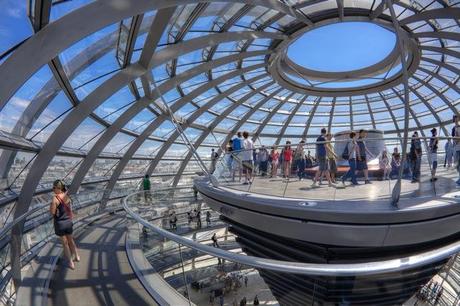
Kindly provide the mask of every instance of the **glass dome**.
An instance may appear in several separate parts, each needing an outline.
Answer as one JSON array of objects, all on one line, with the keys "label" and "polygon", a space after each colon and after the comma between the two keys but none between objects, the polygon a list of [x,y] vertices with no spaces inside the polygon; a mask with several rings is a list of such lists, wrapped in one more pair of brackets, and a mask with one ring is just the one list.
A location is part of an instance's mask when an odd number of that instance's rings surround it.
[{"label": "glass dome", "polygon": [[[460,54],[459,1],[403,0],[393,4],[404,56],[401,55],[391,14],[384,1],[351,0],[303,1],[288,0],[246,1],[89,1],[20,1],[7,0],[0,12],[0,78],[0,160],[1,182],[0,196],[2,225],[48,199],[46,195],[54,178],[63,178],[70,186],[70,192],[106,207],[118,202],[128,191],[138,187],[143,176],[148,172],[158,185],[190,185],[200,168],[186,141],[191,142],[203,159],[208,161],[211,148],[221,148],[238,131],[249,131],[258,145],[280,144],[286,141],[315,140],[323,126],[335,134],[344,130],[379,129],[389,138],[402,137],[405,117],[404,69],[400,59],[407,61],[409,129],[428,136],[431,127],[440,127],[442,137],[450,134],[452,115],[458,114]],[[342,69],[337,66],[317,72],[318,67],[304,66],[287,53],[289,46],[310,30],[344,23],[367,23],[394,37],[390,44],[378,47],[378,56],[370,62]],[[177,131],[175,124],[179,124],[185,136]]]},{"label": "glass dome", "polygon": [[[74,193],[88,185],[100,184],[108,189],[104,194],[107,201],[119,190],[136,185],[145,171],[160,175],[159,182],[173,185],[189,183],[198,166],[167,114],[164,101],[199,152],[206,157],[211,148],[224,144],[239,130],[248,130],[259,144],[272,145],[287,140],[314,139],[324,126],[334,133],[344,130],[367,128],[383,130],[387,137],[400,137],[404,124],[404,91],[402,67],[389,10],[380,2],[346,1],[338,9],[336,1],[311,2],[307,1],[259,1],[256,6],[245,1],[195,3],[191,2],[141,5],[134,1],[128,6],[99,6],[93,1],[53,2],[49,9],[33,1],[30,7],[9,1],[2,12],[2,50],[0,72],[4,80],[0,85],[1,106],[0,119],[4,147],[1,152],[2,190],[5,199],[12,199],[25,188],[29,195],[20,201],[27,207],[41,189],[47,188],[54,177],[64,177]],[[434,126],[441,126],[442,135],[448,135],[452,116],[458,112],[459,46],[458,3],[411,1],[401,1],[394,5],[404,42],[409,76],[409,130],[419,130],[423,135]],[[374,57],[351,60],[352,66],[340,65],[328,58],[333,52],[323,54],[323,72],[319,63],[302,64],[302,45],[295,55],[285,51],[322,28],[323,34],[349,35],[337,42],[337,54],[346,56],[353,52],[353,42],[346,41],[356,38],[361,51],[369,38],[368,50]],[[105,18],[81,23],[89,16],[100,15],[106,9]],[[324,51],[320,46],[313,50],[304,50],[318,57]],[[361,34],[353,34],[347,27],[355,27]],[[347,58],[338,57],[339,63]]]}]

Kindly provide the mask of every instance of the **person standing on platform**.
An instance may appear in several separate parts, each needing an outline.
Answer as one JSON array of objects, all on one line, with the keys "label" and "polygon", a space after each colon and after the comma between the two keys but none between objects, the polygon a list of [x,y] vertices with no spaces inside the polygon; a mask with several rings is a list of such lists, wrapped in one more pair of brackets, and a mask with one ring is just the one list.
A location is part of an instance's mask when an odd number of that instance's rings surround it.
[{"label": "person standing on platform", "polygon": [[243,143],[243,147],[244,151],[242,152],[243,159],[242,157],[243,163],[243,171],[245,175],[245,180],[243,184],[251,184],[252,182],[253,170],[254,166],[253,159],[253,155],[254,145],[252,141],[249,137],[249,133],[245,130],[243,133],[244,142]]},{"label": "person standing on platform", "polygon": [[432,181],[432,182],[437,180],[436,176],[436,172],[438,163],[437,158],[437,153],[439,140],[437,136],[437,130],[438,129],[435,128],[431,129],[432,136],[430,139],[429,146],[430,152],[431,172],[431,177],[430,181]]},{"label": "person standing on platform", "polygon": [[334,186],[333,185],[331,179],[329,170],[328,165],[327,153],[326,148],[326,137],[327,131],[324,127],[321,130],[321,135],[317,138],[316,142],[316,153],[319,166],[318,170],[316,171],[312,186],[315,187],[317,186],[317,182],[323,173],[324,173],[328,181],[330,187]]},{"label": "person standing on platform", "polygon": [[371,183],[369,179],[368,172],[368,168],[367,164],[368,160],[367,154],[368,156],[373,157],[372,153],[369,151],[367,147],[364,139],[367,137],[367,131],[363,129],[362,128],[359,132],[357,143],[359,148],[359,153],[360,153],[357,157],[357,170],[359,171],[363,171],[364,176],[365,180],[365,184],[369,184]]},{"label": "person standing on platform", "polygon": [[73,270],[75,269],[74,261],[79,263],[80,257],[73,236],[73,223],[72,218],[73,216],[71,206],[71,200],[67,193],[66,186],[62,180],[56,180],[53,184],[53,191],[54,195],[51,202],[49,210],[53,218],[53,222],[55,234],[59,237],[63,246],[65,258],[67,259],[69,268]]},{"label": "person standing on platform", "polygon": [[421,142],[418,136],[418,131],[414,132],[412,136],[410,150],[410,154],[412,170],[412,183],[419,182],[420,176],[421,161],[422,155],[422,151]]},{"label": "person standing on platform", "polygon": [[[242,133],[238,131],[237,136],[238,137],[233,138],[233,143],[232,141],[233,149],[233,159],[234,169],[233,168],[234,173],[237,169],[239,173],[239,181],[241,181],[242,173],[242,163],[241,159],[243,152],[240,151],[243,149],[243,142]],[[235,179],[235,175],[233,175],[233,182]]]},{"label": "person standing on platform", "polygon": [[258,305],[260,304],[257,294],[254,298],[253,305],[257,306]]},{"label": "person standing on platform", "polygon": [[330,174],[332,183],[336,183],[337,165],[336,161],[338,157],[335,152],[331,140],[332,142],[332,137],[333,137],[331,133],[328,133],[326,136],[327,144],[326,142],[326,147],[328,162],[328,167]]},{"label": "person standing on platform", "polygon": [[289,179],[291,171],[292,162],[293,156],[293,151],[291,147],[291,141],[287,140],[289,141],[286,141],[286,145],[283,149],[281,153],[283,161],[283,178]]},{"label": "person standing on platform", "polygon": [[216,168],[217,161],[218,159],[218,155],[214,148],[212,148],[211,153],[211,161],[210,174],[213,174]]},{"label": "person standing on platform", "polygon": [[273,146],[270,153],[271,165],[271,173],[270,178],[277,177],[277,172],[279,161],[279,159],[280,155],[275,146]]},{"label": "person standing on platform", "polygon": [[390,178],[391,169],[390,160],[388,156],[387,150],[388,149],[384,148],[379,159],[379,166],[380,170],[383,170],[383,180],[389,180]]},{"label": "person standing on platform", "polygon": [[349,165],[349,169],[347,173],[342,177],[342,184],[344,185],[346,180],[351,177],[352,184],[355,185],[359,185],[357,181],[356,174],[356,159],[359,154],[359,148],[356,141],[356,133],[352,131],[349,135],[350,139],[345,147],[344,151],[342,154],[342,158],[346,160],[348,160]]},{"label": "person standing on platform", "polygon": [[213,243],[213,247],[219,248],[219,246],[217,237],[216,233],[214,233],[211,239]]},{"label": "person standing on platform", "polygon": [[175,230],[177,229],[177,217],[174,210],[170,213],[169,218],[169,223],[170,229]]},{"label": "person standing on platform", "polygon": [[393,152],[392,154],[391,167],[390,180],[394,174],[395,175],[399,176],[399,173],[401,165],[401,156],[399,152],[397,147],[395,147]]},{"label": "person standing on platform", "polygon": [[208,228],[211,224],[211,215],[210,211],[207,211],[206,214],[206,221]]},{"label": "person standing on platform", "polygon": [[300,181],[304,178],[305,166],[305,155],[304,148],[305,140],[301,140],[294,153],[294,158],[295,166],[297,169],[297,173]]},{"label": "person standing on platform", "polygon": [[148,202],[150,199],[151,201],[151,184],[150,179],[148,174],[146,174],[143,180],[143,186],[144,196],[145,202]]},{"label": "person standing on platform", "polygon": [[201,214],[201,210],[198,210],[196,213],[197,223],[197,227],[200,228],[202,227]]},{"label": "person standing on platform", "polygon": [[453,144],[451,139],[450,138],[446,140],[445,147],[445,156],[444,167],[445,169],[446,165],[449,170],[452,166],[453,154]]},{"label": "person standing on platform", "polygon": [[267,175],[268,165],[269,153],[265,146],[263,144],[262,146],[259,150],[258,154],[257,159],[259,162],[259,169],[261,176],[265,176]]}]

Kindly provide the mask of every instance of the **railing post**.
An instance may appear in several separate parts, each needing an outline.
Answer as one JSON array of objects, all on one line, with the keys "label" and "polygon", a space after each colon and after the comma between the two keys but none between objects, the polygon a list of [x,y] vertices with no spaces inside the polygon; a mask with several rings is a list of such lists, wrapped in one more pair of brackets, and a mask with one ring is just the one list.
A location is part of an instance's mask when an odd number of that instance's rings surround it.
[{"label": "railing post", "polygon": [[393,24],[397,38],[397,42],[399,49],[401,60],[403,77],[404,91],[404,131],[403,133],[401,166],[399,172],[398,179],[393,189],[391,201],[392,205],[397,208],[400,196],[401,190],[401,183],[403,172],[403,166],[406,161],[407,144],[408,140],[409,118],[409,98],[408,67],[406,59],[406,54],[404,46],[404,41],[402,36],[402,32],[394,10],[392,0],[386,0],[387,7],[389,8]]}]

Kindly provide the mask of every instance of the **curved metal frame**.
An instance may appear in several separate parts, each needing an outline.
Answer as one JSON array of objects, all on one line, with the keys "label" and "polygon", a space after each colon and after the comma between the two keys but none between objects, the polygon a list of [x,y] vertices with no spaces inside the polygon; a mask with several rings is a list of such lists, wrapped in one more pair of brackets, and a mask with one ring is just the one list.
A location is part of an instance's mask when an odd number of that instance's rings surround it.
[{"label": "curved metal frame", "polygon": [[[112,124],[96,116],[93,111],[119,89],[129,85],[140,76],[145,84],[145,76],[150,74],[152,68],[173,60],[175,66],[177,56],[208,46],[213,46],[207,62],[167,81],[161,88],[161,93],[193,76],[192,71],[197,74],[218,66],[218,62],[242,61],[251,52],[266,56],[264,65],[269,65],[268,72],[283,86],[287,86],[279,76],[271,52],[275,52],[307,30],[329,21],[327,17],[315,23],[298,9],[311,5],[307,2],[290,6],[276,0],[217,0],[199,1],[204,3],[221,2],[246,4],[238,13],[227,21],[222,32],[180,42],[153,53],[177,6],[197,3],[197,0],[119,0],[115,6],[111,0],[101,0],[82,7],[44,26],[47,22],[46,18],[36,28],[38,32],[16,49],[0,66],[0,75],[9,75],[0,84],[0,111],[25,81],[42,66],[49,64],[56,77],[49,81],[23,113],[21,118],[26,118],[26,128],[18,133],[24,137],[34,122],[61,88],[69,96],[74,108],[41,148],[37,146],[38,153],[21,191],[15,213],[16,218],[28,210],[36,188],[44,172],[65,141],[84,119],[90,116],[107,129],[88,153],[73,180],[71,190],[76,192],[88,170],[110,140],[121,130],[137,138],[121,159],[117,173],[121,174],[123,169],[136,150],[162,122],[167,119],[161,113],[142,134],[126,131],[122,128],[133,117],[146,107],[155,112],[148,104],[157,97],[154,91],[151,95],[149,84],[145,97],[141,97]],[[66,76],[56,55],[79,40],[107,26],[133,16],[141,16],[150,10],[159,10],[150,28],[147,40],[138,63],[124,63],[124,67],[96,89],[81,102],[76,99],[72,88],[68,85],[71,78],[112,47],[113,33],[87,49],[101,49],[90,59],[76,58],[69,63],[75,69]],[[441,67],[458,74],[458,69],[445,62],[444,54],[460,58],[460,53],[445,48],[442,39],[460,40],[460,34],[437,30],[431,19],[442,18],[460,19],[460,9],[448,7],[441,1],[445,8],[422,11],[400,20],[399,25],[407,30],[410,23],[426,21],[434,32],[419,32],[412,35],[413,39],[432,38],[441,41],[442,48],[421,45],[419,49],[441,53],[443,59],[439,61],[423,57],[420,59],[440,67],[435,72],[422,68],[415,62],[414,67],[445,84],[460,94],[459,87],[438,74]],[[254,6],[260,6],[279,12],[261,25],[257,25],[255,31],[237,32],[226,32],[247,12]],[[246,40],[241,53],[218,59],[211,58],[220,43],[226,42]],[[293,30],[286,31],[290,36],[262,31],[287,14],[297,20]],[[240,99],[234,106],[217,115],[207,131],[203,126],[203,133],[195,143],[195,147],[199,146],[224,118],[231,113],[230,109],[242,104],[244,99]],[[413,75],[413,79],[425,86],[441,99],[453,113],[458,114],[457,105],[444,96],[444,90],[437,90],[425,80]],[[258,128],[254,137],[264,136],[262,130],[294,92],[280,98],[278,105],[273,110],[263,110],[267,115]],[[442,129],[447,136],[446,122],[442,122],[435,109],[417,92],[416,85],[410,89],[428,109]],[[250,42],[258,38],[268,38],[274,42],[264,51],[247,51]],[[281,134],[276,135],[276,143],[280,142],[292,119],[307,97],[303,96],[290,113],[286,122],[282,123]],[[387,22],[392,19],[383,13],[386,5],[381,5],[368,13],[372,22]],[[313,104],[302,136],[306,137],[322,98],[318,97]],[[20,253],[21,226],[14,229],[12,258]],[[0,158],[4,176],[14,158],[14,152],[3,152]],[[260,102],[241,118],[231,132],[235,132],[264,104]],[[332,18],[336,21],[349,19],[346,15],[353,11],[343,8],[343,2],[338,0],[338,18]],[[185,157],[172,183],[177,184],[190,158],[190,154]],[[150,173],[167,152],[162,148],[150,165]],[[397,133],[401,133],[397,121],[384,96],[379,92],[389,110]],[[198,18],[199,13],[191,18],[184,26],[180,37],[184,37],[190,25]],[[106,194],[110,192],[120,176],[116,175],[111,177]],[[371,105],[366,94],[365,101],[371,116],[371,123],[375,126]],[[275,94],[264,93],[263,88],[257,91],[267,97],[264,101],[275,98]],[[170,147],[176,138],[172,137],[164,142],[164,148]],[[182,104],[191,99],[192,95],[187,93],[180,100]],[[397,3],[413,12],[418,10],[403,3]],[[197,118],[204,111],[198,111],[190,118]],[[406,101],[406,105],[414,118],[410,103]],[[415,119],[419,129],[426,128]],[[337,104],[334,98],[331,116]],[[194,123],[187,121],[187,126],[195,127]],[[393,95],[400,98],[400,93],[395,91]],[[210,78],[210,83],[218,86],[219,82],[213,82]],[[17,125],[13,130],[17,132],[21,126]],[[232,137],[230,133],[226,138],[226,142]],[[48,12],[41,12],[45,18]],[[15,275],[21,275],[16,268]],[[332,126],[332,118],[327,125]],[[351,97],[348,103],[351,110]],[[349,121],[353,124],[352,114]],[[142,19],[137,20],[138,27]]]},{"label": "curved metal frame", "polygon": [[134,212],[127,202],[130,196],[137,196],[143,193],[142,191],[131,194],[123,199],[123,207],[128,214],[137,222],[163,237],[203,253],[253,267],[286,273],[319,276],[352,276],[371,275],[402,271],[412,269],[446,259],[460,251],[460,242],[456,242],[440,248],[404,258],[374,262],[370,262],[355,264],[315,264],[276,260],[238,254],[198,243],[188,238],[180,236],[156,226],[144,219]]}]

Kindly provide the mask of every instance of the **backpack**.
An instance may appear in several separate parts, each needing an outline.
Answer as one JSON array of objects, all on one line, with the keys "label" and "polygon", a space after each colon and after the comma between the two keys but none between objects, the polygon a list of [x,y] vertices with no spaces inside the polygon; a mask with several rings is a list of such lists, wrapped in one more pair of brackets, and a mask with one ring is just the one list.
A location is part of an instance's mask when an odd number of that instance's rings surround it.
[{"label": "backpack", "polygon": [[350,156],[348,147],[348,143],[347,143],[344,150],[343,151],[341,156],[344,160],[348,160]]}]

